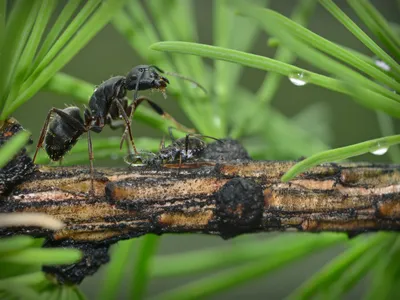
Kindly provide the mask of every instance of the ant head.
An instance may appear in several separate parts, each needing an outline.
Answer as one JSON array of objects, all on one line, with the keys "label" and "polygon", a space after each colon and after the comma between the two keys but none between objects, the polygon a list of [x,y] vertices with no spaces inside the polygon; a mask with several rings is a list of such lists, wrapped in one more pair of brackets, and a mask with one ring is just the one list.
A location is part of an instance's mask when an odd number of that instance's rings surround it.
[{"label": "ant head", "polygon": [[164,72],[156,66],[146,65],[138,65],[129,72],[126,77],[126,89],[131,90],[139,91],[137,90],[156,89],[160,89],[162,90],[166,88],[169,83],[168,79],[158,74]]}]

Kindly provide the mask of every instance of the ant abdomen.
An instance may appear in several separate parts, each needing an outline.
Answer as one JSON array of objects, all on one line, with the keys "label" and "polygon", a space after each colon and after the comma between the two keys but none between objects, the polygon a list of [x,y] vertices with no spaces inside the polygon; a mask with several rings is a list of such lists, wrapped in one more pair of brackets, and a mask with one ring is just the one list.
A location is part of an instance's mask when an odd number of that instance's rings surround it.
[{"label": "ant abdomen", "polygon": [[[45,138],[45,149],[48,155],[53,161],[57,161],[61,159],[76,143],[78,139],[82,134],[81,126],[83,126],[84,122],[80,114],[80,111],[78,107],[68,107],[60,111],[71,117],[78,124],[76,125],[68,122],[64,122],[59,114],[54,114],[51,120],[50,120]],[[79,124],[80,126],[76,126]]]}]

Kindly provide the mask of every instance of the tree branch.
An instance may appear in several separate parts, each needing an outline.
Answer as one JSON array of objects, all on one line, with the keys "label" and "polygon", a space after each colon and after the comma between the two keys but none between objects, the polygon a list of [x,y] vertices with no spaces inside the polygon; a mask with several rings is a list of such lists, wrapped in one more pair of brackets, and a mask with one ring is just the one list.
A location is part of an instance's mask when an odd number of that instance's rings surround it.
[{"label": "tree branch", "polygon": [[[56,276],[60,282],[80,283],[86,276],[94,273],[103,264],[109,260],[108,247],[117,241],[150,233],[204,233],[218,235],[226,239],[245,233],[276,230],[293,230],[313,232],[331,231],[346,232],[351,236],[362,232],[382,230],[395,231],[400,230],[400,166],[395,165],[362,163],[344,164],[327,164],[313,168],[287,183],[282,183],[279,178],[296,162],[264,161],[251,161],[243,148],[235,141],[227,140],[223,143],[210,144],[203,154],[204,161],[180,165],[172,164],[161,167],[138,167],[119,169],[96,169],[95,195],[89,198],[90,176],[89,167],[35,167],[23,148],[0,172],[0,213],[34,213],[47,214],[66,225],[57,231],[57,226],[32,227],[36,220],[22,223],[22,227],[0,227],[0,237],[22,233],[45,238],[45,247],[61,246],[79,248],[83,253],[83,259],[76,264],[65,266],[45,266],[43,270]],[[7,119],[0,127],[0,146],[23,128],[13,119]]]},{"label": "tree branch", "polygon": [[6,235],[17,232],[41,236],[56,240],[68,239],[76,241],[106,242],[135,237],[148,233],[160,234],[165,233],[199,232],[219,235],[224,238],[230,238],[242,233],[292,229],[311,232],[330,231],[340,231],[352,233],[381,230],[400,230],[400,204],[399,197],[400,185],[399,166],[367,164],[332,164],[316,167],[287,183],[280,182],[280,178],[295,162],[259,161],[250,162],[204,163],[184,164],[179,172],[178,165],[171,165],[158,169],[139,167],[123,169],[96,169],[95,197],[89,200],[90,177],[86,167],[41,167],[22,183],[15,187],[11,193],[3,198],[0,212],[29,212],[46,213],[67,224],[62,230],[52,232],[38,228],[19,228],[2,230],[1,234]]}]

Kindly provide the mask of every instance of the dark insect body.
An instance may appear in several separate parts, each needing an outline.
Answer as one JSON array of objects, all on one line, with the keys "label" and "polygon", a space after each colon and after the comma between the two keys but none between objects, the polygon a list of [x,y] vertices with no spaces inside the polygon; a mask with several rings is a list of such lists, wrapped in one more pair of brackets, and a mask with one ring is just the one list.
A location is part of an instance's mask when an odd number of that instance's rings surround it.
[{"label": "dark insect body", "polygon": [[195,160],[207,147],[207,143],[201,138],[210,138],[222,143],[223,142],[213,137],[191,133],[182,138],[177,139],[173,136],[171,126],[169,129],[169,134],[172,142],[169,146],[165,147],[164,138],[160,145],[160,149],[157,154],[150,152],[142,152],[134,154],[130,154],[125,157],[125,162],[131,165],[153,165],[160,166],[165,164],[178,163],[180,168],[182,162],[186,162],[191,160]]},{"label": "dark insect body", "polygon": [[[171,120],[179,127],[184,127],[177,122],[159,106],[146,96],[137,97],[139,90],[157,89],[164,93],[169,81],[157,72],[165,73],[156,66],[140,65],[133,68],[126,76],[116,76],[109,79],[98,86],[94,91],[90,99],[88,107],[84,111],[82,118],[79,108],[74,106],[63,109],[53,108],[49,111],[41,131],[33,161],[35,161],[38,151],[45,142],[45,149],[49,157],[54,161],[60,161],[67,152],[72,149],[82,134],[87,133],[91,178],[91,193],[94,194],[93,178],[94,174],[93,159],[93,150],[90,132],[100,133],[103,129],[105,125],[109,125],[113,130],[125,125],[125,131],[122,137],[120,146],[122,147],[124,141],[127,133],[132,146],[135,153],[138,153],[134,143],[131,128],[131,120],[136,109],[143,101],[147,102],[155,112],[162,116]],[[134,91],[134,99],[131,105],[126,97],[127,91]],[[177,74],[170,73],[187,80],[192,81],[192,80]],[[120,122],[122,117],[123,123]]]}]

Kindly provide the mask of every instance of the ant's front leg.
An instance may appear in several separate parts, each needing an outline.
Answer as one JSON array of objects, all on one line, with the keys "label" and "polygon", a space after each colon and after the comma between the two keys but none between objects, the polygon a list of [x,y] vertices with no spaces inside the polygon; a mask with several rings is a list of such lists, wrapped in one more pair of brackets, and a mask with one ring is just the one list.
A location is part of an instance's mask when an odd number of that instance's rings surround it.
[{"label": "ant's front leg", "polygon": [[[112,130],[116,130],[121,128],[125,128],[126,125],[124,120],[116,120],[112,119],[111,115],[109,113],[106,118],[106,122]],[[128,154],[132,154],[132,150],[129,144],[129,140],[127,136],[125,135],[124,139],[122,141],[121,148],[124,141],[126,141],[127,150]]]},{"label": "ant's front leg", "polygon": [[[131,120],[136,110],[143,102],[144,101],[146,101],[155,112],[161,116],[173,122],[178,129],[185,132],[190,132],[192,133],[196,131],[188,128],[176,121],[172,116],[167,113],[158,105],[149,98],[144,96],[142,96],[133,101],[131,105],[127,107],[126,111],[129,116],[130,121]],[[124,133],[121,139],[120,147],[122,148],[122,145],[128,128],[126,128]]]},{"label": "ant's front leg", "polygon": [[[129,108],[130,106],[129,107],[125,107],[121,104],[120,99],[114,99],[114,103],[117,105],[119,112],[119,113],[123,118],[125,122],[126,127],[124,132],[122,138],[120,145],[120,148],[122,148],[123,140],[125,139],[126,131],[128,131],[130,141],[134,151],[137,156],[139,154],[136,148],[133,137],[131,129],[131,114],[132,114]],[[127,113],[128,111],[129,116],[128,118]]]}]

